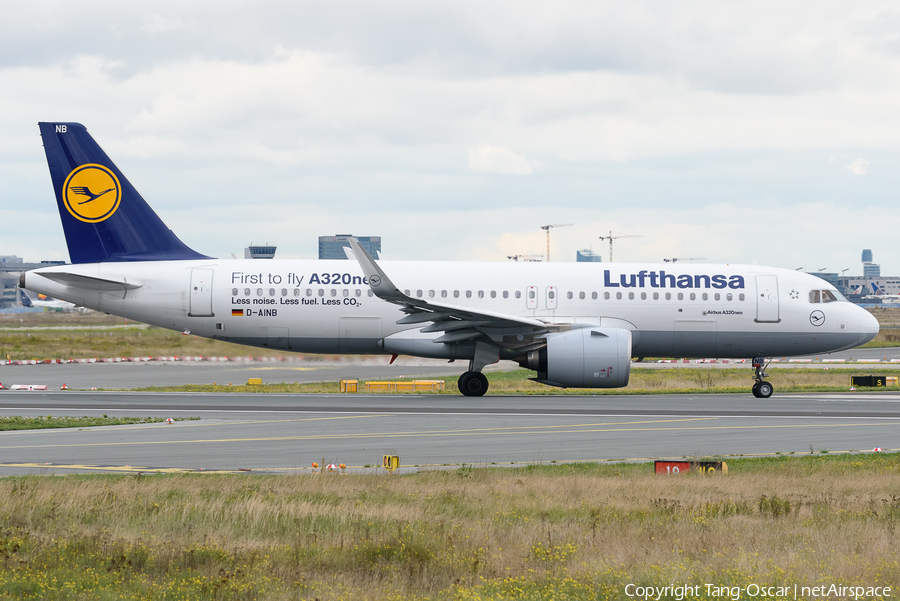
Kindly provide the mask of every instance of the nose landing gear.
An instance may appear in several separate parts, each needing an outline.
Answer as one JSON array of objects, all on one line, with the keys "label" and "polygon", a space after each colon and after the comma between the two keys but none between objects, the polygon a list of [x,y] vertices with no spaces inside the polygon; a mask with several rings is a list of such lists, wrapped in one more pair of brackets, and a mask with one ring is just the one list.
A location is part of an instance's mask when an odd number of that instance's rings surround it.
[{"label": "nose landing gear", "polygon": [[773,386],[764,379],[769,376],[763,371],[768,364],[763,357],[753,358],[752,365],[754,369],[754,374],[753,378],[755,382],[752,388],[752,394],[757,398],[770,398],[774,391]]}]

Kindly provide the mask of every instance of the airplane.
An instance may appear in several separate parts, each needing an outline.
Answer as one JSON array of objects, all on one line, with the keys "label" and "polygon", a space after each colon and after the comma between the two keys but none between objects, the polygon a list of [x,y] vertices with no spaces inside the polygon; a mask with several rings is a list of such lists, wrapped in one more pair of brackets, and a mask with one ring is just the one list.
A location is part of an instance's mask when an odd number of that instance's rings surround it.
[{"label": "airplane", "polygon": [[900,294],[888,294],[875,283],[870,283],[873,290],[873,294],[865,298],[870,298],[874,297],[880,299],[882,304],[896,304],[900,303]]},{"label": "airplane", "polygon": [[534,380],[550,386],[570,388],[620,388],[628,385],[632,357],[714,357],[752,360],[753,395],[768,399],[774,390],[764,371],[769,357],[827,353],[856,347],[876,337],[878,321],[866,311],[846,301],[834,286],[819,278],[798,271],[752,265],[505,262],[376,261],[351,237],[347,260],[221,260],[198,253],[184,244],[162,221],[80,123],[43,122],[39,125],[72,265],[43,267],[21,275],[21,287],[93,309],[165,328],[246,345],[310,353],[407,355],[469,362],[457,382],[465,396],[482,396],[489,388],[482,369],[502,359],[538,372]]},{"label": "airplane", "polygon": [[43,294],[39,294],[37,299],[32,299],[24,289],[17,287],[17,292],[19,301],[23,307],[30,308],[75,309],[74,304],[65,301],[54,299]]}]

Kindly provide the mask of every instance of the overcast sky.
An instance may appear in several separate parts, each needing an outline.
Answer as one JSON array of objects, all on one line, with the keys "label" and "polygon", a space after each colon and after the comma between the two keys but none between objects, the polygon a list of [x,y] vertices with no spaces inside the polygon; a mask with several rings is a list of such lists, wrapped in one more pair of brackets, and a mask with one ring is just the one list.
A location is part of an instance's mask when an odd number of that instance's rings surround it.
[{"label": "overcast sky", "polygon": [[592,247],[608,259],[609,244],[597,238],[610,232],[644,236],[616,242],[616,261],[655,261],[675,257],[861,273],[860,250],[871,247],[886,276],[900,273],[900,10],[892,2],[460,2],[218,2],[185,3],[38,2],[0,4],[0,254],[17,254],[31,260],[68,258],[36,122],[81,121],[172,230],[194,250],[225,258],[253,242],[277,244],[279,258],[316,258],[318,235],[382,235],[385,259],[505,260],[507,255],[545,252],[544,224],[575,223],[552,233],[551,259],[573,261],[579,248]]}]

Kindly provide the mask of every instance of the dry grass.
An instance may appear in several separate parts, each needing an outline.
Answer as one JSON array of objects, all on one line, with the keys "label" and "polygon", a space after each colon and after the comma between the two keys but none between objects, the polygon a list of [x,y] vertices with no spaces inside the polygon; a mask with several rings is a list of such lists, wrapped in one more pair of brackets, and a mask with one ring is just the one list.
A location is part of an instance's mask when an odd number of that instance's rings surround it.
[{"label": "dry grass", "polygon": [[39,575],[34,566],[62,574],[77,564],[80,571],[67,578],[109,587],[122,598],[183,598],[173,586],[184,586],[184,598],[323,599],[439,598],[444,599],[624,598],[623,584],[716,583],[720,585],[781,584],[810,586],[825,581],[869,586],[900,585],[896,550],[900,529],[900,462],[897,455],[736,460],[728,476],[653,476],[649,465],[591,465],[423,472],[412,476],[315,476],[269,477],[187,476],[12,478],[0,481],[0,514],[5,521],[0,538],[0,557],[4,562],[0,593]]}]

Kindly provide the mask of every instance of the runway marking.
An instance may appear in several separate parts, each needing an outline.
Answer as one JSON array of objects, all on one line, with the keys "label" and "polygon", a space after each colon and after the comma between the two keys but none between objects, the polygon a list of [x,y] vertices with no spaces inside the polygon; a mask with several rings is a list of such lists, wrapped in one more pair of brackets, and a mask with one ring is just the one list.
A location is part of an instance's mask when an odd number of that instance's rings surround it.
[{"label": "runway marking", "polygon": [[[227,443],[328,440],[434,437],[446,436],[467,437],[475,436],[525,434],[533,435],[546,434],[558,434],[560,430],[540,432],[502,431],[504,429],[479,429],[475,430],[381,433],[331,434],[300,436],[260,437],[248,438],[157,441],[140,441],[96,443],[26,445],[0,446],[0,449],[27,449],[109,447],[122,446]],[[576,429],[561,432],[569,433],[642,432],[738,430],[770,429],[833,428],[848,426],[896,426],[900,423],[862,423],[860,424],[821,424],[726,426],[691,427],[677,428],[670,427],[650,428],[615,428],[584,430]],[[578,425],[563,427],[578,428]]]},{"label": "runway marking", "polygon": [[272,420],[264,420],[204,423],[201,419],[188,422],[178,422],[171,424],[160,422],[141,424],[102,425],[78,427],[40,428],[34,429],[0,430],[0,437],[18,434],[40,434],[61,433],[77,431],[94,431],[105,432],[125,430],[152,429],[164,428],[173,429],[180,427],[193,427],[240,426],[252,424],[263,424],[317,421],[340,420],[379,417],[389,417],[390,414],[365,414],[361,415],[346,415],[330,417]]},{"label": "runway marking", "polygon": [[336,366],[332,367],[259,367],[247,368],[248,371],[314,371],[324,369],[336,369],[341,366]]}]

